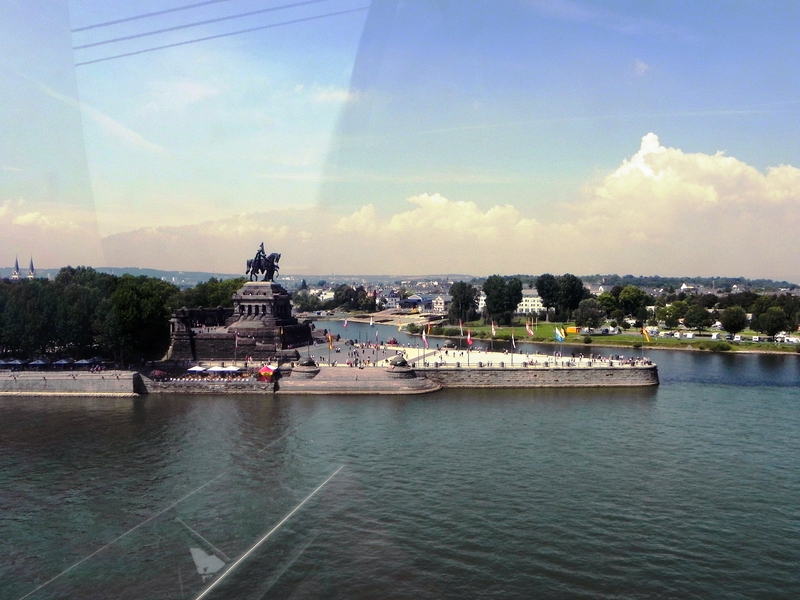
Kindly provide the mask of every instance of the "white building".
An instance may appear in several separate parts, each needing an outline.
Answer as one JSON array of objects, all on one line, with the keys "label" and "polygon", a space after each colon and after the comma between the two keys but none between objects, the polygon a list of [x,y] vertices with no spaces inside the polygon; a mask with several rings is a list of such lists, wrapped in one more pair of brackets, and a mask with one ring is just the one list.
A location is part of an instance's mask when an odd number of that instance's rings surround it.
[{"label": "white building", "polygon": [[432,304],[433,313],[438,314],[444,314],[448,313],[450,306],[452,302],[452,296],[444,294],[435,297]]},{"label": "white building", "polygon": [[387,293],[385,293],[380,297],[384,303],[384,309],[395,309],[399,308],[400,296],[396,291],[392,290]]},{"label": "white building", "polygon": [[522,289],[523,296],[522,301],[517,305],[516,313],[529,315],[538,313],[545,310],[545,308],[540,297],[535,289]]}]

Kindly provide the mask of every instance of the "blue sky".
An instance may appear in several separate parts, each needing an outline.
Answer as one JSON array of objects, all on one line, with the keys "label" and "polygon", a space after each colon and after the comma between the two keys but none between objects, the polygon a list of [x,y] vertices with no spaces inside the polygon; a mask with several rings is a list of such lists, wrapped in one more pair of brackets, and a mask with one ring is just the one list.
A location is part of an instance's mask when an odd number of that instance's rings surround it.
[{"label": "blue sky", "polygon": [[[40,265],[84,264],[235,271],[260,242],[284,255],[284,272],[312,273],[545,272],[760,276],[799,281],[797,229],[800,219],[800,8],[796,2],[678,2],[333,0],[305,3],[268,0],[227,0],[83,31],[70,30],[200,2],[151,0],[131,6],[97,0],[55,0],[32,7],[26,2],[0,0],[0,133],[0,255],[34,255]],[[264,29],[91,64],[86,61],[258,27]],[[82,49],[74,47],[256,11],[266,12]]]}]

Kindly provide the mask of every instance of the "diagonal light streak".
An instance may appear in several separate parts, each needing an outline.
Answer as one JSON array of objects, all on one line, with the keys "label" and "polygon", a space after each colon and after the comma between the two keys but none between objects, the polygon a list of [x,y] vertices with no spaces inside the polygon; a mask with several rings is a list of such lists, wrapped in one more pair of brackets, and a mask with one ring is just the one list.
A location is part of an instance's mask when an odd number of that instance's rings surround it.
[{"label": "diagonal light streak", "polygon": [[276,531],[288,520],[296,513],[320,490],[338,474],[345,467],[342,465],[279,522],[241,557],[234,563],[217,579],[196,598],[196,600],[201,600],[225,578],[230,573],[244,561],[251,554],[259,547]]},{"label": "diagonal light streak", "polygon": [[[157,513],[152,515],[129,530],[125,532],[95,551],[72,565],[63,571],[37,587],[23,596],[18,599],[23,600],[58,579],[72,570],[116,543],[117,542],[161,515],[167,512],[188,498],[192,496],[228,473],[228,470],[223,472],[177,500]],[[320,411],[300,425],[274,440],[257,452],[261,453],[293,433],[297,432],[299,429],[318,416],[322,411]]]}]

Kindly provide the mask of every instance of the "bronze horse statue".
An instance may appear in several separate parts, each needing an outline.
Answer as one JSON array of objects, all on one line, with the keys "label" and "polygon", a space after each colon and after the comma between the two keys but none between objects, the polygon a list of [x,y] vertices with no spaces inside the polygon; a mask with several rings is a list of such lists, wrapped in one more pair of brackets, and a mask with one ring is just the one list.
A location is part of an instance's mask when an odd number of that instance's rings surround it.
[{"label": "bronze horse statue", "polygon": [[246,273],[251,281],[255,278],[257,281],[259,273],[264,273],[264,279],[261,281],[273,281],[279,270],[279,262],[281,255],[278,253],[265,254],[263,243],[262,243],[254,258],[247,260],[247,269]]}]

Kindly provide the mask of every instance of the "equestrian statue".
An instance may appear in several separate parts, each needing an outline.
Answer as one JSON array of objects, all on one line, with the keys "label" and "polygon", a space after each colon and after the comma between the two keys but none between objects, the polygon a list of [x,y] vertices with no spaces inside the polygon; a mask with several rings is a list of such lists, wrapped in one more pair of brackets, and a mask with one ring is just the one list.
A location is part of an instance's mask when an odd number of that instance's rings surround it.
[{"label": "equestrian statue", "polygon": [[272,253],[266,256],[263,241],[254,258],[247,260],[247,269],[246,273],[251,281],[255,278],[257,282],[259,273],[264,273],[264,279],[261,281],[273,281],[279,270],[279,262],[281,255],[278,253]]}]

